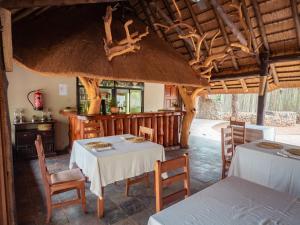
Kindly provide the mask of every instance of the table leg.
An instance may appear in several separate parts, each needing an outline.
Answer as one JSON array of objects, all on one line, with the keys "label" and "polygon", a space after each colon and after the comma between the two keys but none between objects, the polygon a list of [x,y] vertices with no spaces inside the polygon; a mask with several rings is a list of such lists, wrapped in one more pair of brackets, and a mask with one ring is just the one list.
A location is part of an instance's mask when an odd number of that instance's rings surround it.
[{"label": "table leg", "polygon": [[98,218],[103,218],[104,214],[104,189],[102,186],[102,196],[98,197],[97,202],[97,212]]}]

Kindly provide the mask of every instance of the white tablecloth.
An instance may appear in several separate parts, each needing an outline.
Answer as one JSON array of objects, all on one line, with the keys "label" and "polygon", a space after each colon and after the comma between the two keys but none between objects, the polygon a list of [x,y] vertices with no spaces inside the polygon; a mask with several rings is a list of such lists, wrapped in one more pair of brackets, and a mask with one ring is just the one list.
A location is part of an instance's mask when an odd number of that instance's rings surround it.
[{"label": "white tablecloth", "polygon": [[275,128],[273,127],[263,126],[250,124],[246,124],[246,141],[248,142],[252,142],[254,141],[263,139],[271,141],[275,141]]},{"label": "white tablecloth", "polygon": [[300,225],[300,199],[290,196],[285,193],[281,193],[276,191],[241,179],[236,177],[230,177],[199,192],[180,202],[165,209],[149,218],[148,225],[276,225]]},{"label": "white tablecloth", "polygon": [[[237,146],[236,151],[231,164],[229,171],[228,176],[236,176],[268,187],[300,197],[300,160],[280,156],[276,153],[281,150],[270,150],[262,148],[257,147],[256,145],[259,141],[246,144]],[[299,148],[299,146],[295,146],[279,143],[286,149],[295,148]]]},{"label": "white tablecloth", "polygon": [[[102,195],[102,187],[115,182],[140,175],[144,174],[144,173],[153,171],[156,160],[165,160],[165,154],[163,146],[152,142],[132,143],[121,138],[125,136],[128,137],[133,135],[121,135],[115,136],[87,139],[74,141],[69,166],[71,169],[77,165],[89,179],[91,182],[90,191],[98,196]],[[95,141],[109,142],[113,144],[113,149],[97,152],[86,149],[84,145],[87,143]]]}]

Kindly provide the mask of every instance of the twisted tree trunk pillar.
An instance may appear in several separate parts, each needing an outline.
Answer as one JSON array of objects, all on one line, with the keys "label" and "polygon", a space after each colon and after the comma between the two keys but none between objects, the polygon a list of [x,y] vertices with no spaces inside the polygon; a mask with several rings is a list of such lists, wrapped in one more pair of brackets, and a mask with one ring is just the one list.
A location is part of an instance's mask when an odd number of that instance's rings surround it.
[{"label": "twisted tree trunk pillar", "polygon": [[236,119],[238,119],[238,95],[236,94],[232,94],[232,99],[231,106],[232,112],[231,116]]},{"label": "twisted tree trunk pillar", "polygon": [[181,86],[178,86],[179,93],[184,103],[186,111],[182,123],[180,142],[182,148],[188,148],[188,143],[190,132],[190,128],[193,120],[196,114],[196,98],[198,95],[203,89],[204,88],[198,88],[194,90],[190,93],[188,91],[185,87]]},{"label": "twisted tree trunk pillar", "polygon": [[94,78],[80,77],[79,78],[80,82],[81,82],[85,89],[90,103],[87,114],[97,114],[100,112],[100,108],[101,98],[99,89],[98,84],[101,81],[99,80]]}]

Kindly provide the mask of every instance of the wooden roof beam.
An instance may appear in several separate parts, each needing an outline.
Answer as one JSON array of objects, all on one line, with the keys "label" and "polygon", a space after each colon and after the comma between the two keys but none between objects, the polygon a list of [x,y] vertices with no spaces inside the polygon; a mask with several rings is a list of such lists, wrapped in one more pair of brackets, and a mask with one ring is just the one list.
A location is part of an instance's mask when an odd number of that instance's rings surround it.
[{"label": "wooden roof beam", "polygon": [[[197,17],[194,12],[190,0],[184,0],[185,3],[191,15],[193,21],[199,34],[203,36],[204,34],[204,32],[201,26],[198,21]],[[206,53],[208,56],[209,46],[206,40],[204,38],[203,43],[206,50]],[[217,65],[214,61],[213,64],[213,65],[216,72],[219,72],[219,70]]]},{"label": "wooden roof beam", "polygon": [[270,68],[274,82],[274,83],[277,87],[279,85],[279,81],[276,69],[274,64],[270,64]]},{"label": "wooden roof beam", "polygon": [[[217,22],[219,26],[223,37],[225,41],[227,47],[230,47],[230,41],[228,35],[227,35],[225,27],[223,21],[218,12],[216,7],[212,4],[212,8],[214,13],[217,20]],[[239,70],[238,62],[237,61],[235,57],[233,52],[231,50],[229,53],[232,60],[233,65],[235,69],[235,70]],[[211,3],[213,2],[212,0]]]},{"label": "wooden roof beam", "polygon": [[[169,16],[164,13],[162,9],[160,9],[158,5],[154,2],[150,2],[149,4],[152,8],[156,10],[159,15],[163,18],[168,25],[173,25],[174,23],[173,21],[176,19],[171,10],[169,3],[166,2],[166,0],[163,0],[164,5],[166,8],[168,12]],[[188,52],[191,58],[195,57],[194,56],[193,50],[193,45],[191,41],[187,39],[184,39],[183,41],[184,45]],[[176,26],[175,30],[178,34],[182,35],[185,34],[183,30],[181,28],[177,27]]]},{"label": "wooden roof beam", "polygon": [[49,6],[53,6],[72,5],[81,4],[100,3],[113,2],[126,1],[124,0],[4,0],[0,2],[0,7],[7,8],[7,9],[24,8],[40,7]]},{"label": "wooden roof beam", "polygon": [[246,72],[241,74],[237,74],[220,76],[213,76],[211,79],[212,82],[217,81],[223,81],[221,80],[225,81],[234,80],[253,78],[251,79],[255,78],[259,78],[260,71],[249,71],[251,72]]},{"label": "wooden roof beam", "polygon": [[298,11],[298,5],[297,0],[290,0],[291,8],[292,8],[292,12],[295,24],[297,37],[298,44],[298,48],[300,48],[300,21]]},{"label": "wooden roof beam", "polygon": [[245,93],[249,91],[246,83],[244,79],[240,79],[241,87],[242,85],[243,90]]},{"label": "wooden roof beam", "polygon": [[260,61],[259,54],[257,54],[256,50],[258,50],[258,45],[254,32],[251,21],[250,17],[248,13],[247,7],[245,1],[246,0],[241,0],[242,8],[243,13],[247,24],[248,26],[251,38],[254,51],[256,54],[255,53],[257,63],[260,64]]},{"label": "wooden roof beam", "polygon": [[262,37],[263,43],[264,46],[266,50],[267,50],[271,49],[269,48],[269,44],[268,42],[266,33],[264,25],[262,18],[262,17],[257,0],[253,0],[251,1],[254,11],[258,24],[259,29]]},{"label": "wooden roof beam", "polygon": [[12,72],[13,70],[13,56],[12,37],[12,28],[11,13],[9,10],[2,8],[0,8],[0,14],[2,30],[2,37],[3,53],[5,69],[8,72]]}]

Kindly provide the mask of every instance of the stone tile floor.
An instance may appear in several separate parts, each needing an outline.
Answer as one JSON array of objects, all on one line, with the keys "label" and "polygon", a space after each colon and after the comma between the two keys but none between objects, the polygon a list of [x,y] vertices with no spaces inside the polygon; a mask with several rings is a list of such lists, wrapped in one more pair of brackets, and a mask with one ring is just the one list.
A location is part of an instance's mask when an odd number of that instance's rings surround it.
[{"label": "stone tile floor", "polygon": [[[125,189],[125,182],[123,181],[112,184],[105,188],[105,215],[103,219],[96,218],[96,196],[89,191],[89,183],[86,184],[87,207],[88,213],[84,214],[81,209],[80,205],[72,206],[53,210],[51,224],[60,225],[68,224],[69,225],[92,225],[96,224],[101,225],[146,225],[150,215],[154,214],[155,210],[155,200],[153,190],[153,182],[151,178],[151,184],[150,188],[146,188],[143,184],[137,184],[132,186],[129,197],[125,197],[124,193]],[[17,212],[19,225],[39,225],[44,224],[46,214],[44,200],[44,191],[37,160],[27,162],[17,162],[15,165],[15,185]],[[195,193],[218,181],[220,177],[221,166],[220,151],[220,142],[202,136],[195,133],[191,135],[190,142],[190,149],[171,151],[166,153],[167,158],[172,158],[182,154],[187,151],[190,156],[191,186],[191,192]],[[47,159],[48,169],[52,172],[68,169],[69,155],[61,155]],[[70,191],[57,196],[52,200],[57,201],[69,198],[75,197],[75,192]]]}]

